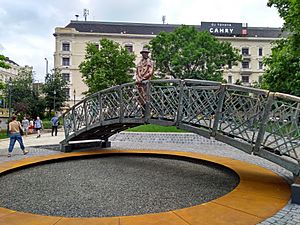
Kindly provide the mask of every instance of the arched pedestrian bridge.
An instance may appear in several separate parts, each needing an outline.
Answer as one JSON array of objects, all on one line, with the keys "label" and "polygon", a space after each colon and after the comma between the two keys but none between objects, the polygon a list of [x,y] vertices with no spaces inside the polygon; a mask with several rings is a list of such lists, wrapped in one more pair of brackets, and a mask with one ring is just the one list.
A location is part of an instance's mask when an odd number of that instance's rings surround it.
[{"label": "arched pedestrian bridge", "polygon": [[174,126],[200,135],[209,138],[214,138],[244,151],[250,154],[254,154],[278,164],[299,176],[300,172],[300,98],[294,96],[241,86],[220,83],[216,82],[196,80],[155,80],[145,83],[146,97],[145,105],[141,104],[141,95],[135,83],[131,83],[113,87],[91,95],[74,106],[63,115],[65,132],[65,140],[61,142],[61,146],[67,146],[71,141],[92,140],[99,140],[107,141],[110,136],[128,128],[147,123],[168,126]]}]

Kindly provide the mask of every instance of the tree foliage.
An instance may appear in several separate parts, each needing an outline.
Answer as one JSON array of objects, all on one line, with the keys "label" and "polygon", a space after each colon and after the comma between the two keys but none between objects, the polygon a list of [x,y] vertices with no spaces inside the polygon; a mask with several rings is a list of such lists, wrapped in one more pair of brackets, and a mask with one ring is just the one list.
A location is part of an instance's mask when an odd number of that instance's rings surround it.
[{"label": "tree foliage", "polygon": [[20,112],[29,113],[30,109],[30,105],[32,101],[32,87],[33,79],[32,72],[24,69],[20,69],[16,78],[12,80],[12,83],[7,85],[11,85],[10,87],[8,86],[8,87],[11,91],[11,98],[12,102],[11,105],[14,109],[16,114]]},{"label": "tree foliage", "polygon": [[6,62],[5,64],[6,58],[5,56],[0,54],[0,68],[9,69],[10,67]]},{"label": "tree foliage", "polygon": [[87,44],[86,52],[85,61],[81,63],[79,67],[85,82],[89,89],[87,94],[91,94],[109,87],[129,82],[133,79],[129,74],[130,69],[135,67],[134,61],[135,59],[135,55],[128,52],[128,50],[124,48],[117,43],[107,39],[100,39],[100,49],[97,48],[95,44],[91,43]]},{"label": "tree foliage", "polygon": [[39,114],[44,111],[45,107],[44,105],[43,98],[39,97],[33,90],[33,76],[32,71],[29,71],[25,69],[20,69],[16,78],[12,80],[11,86],[7,86],[6,93],[7,99],[9,96],[9,88],[10,90],[12,103],[11,104],[15,114],[26,114],[28,115],[35,116]]},{"label": "tree foliage", "polygon": [[45,79],[45,83],[42,90],[45,95],[45,102],[46,106],[49,110],[49,114],[51,114],[52,109],[59,110],[63,106],[65,101],[67,100],[67,96],[65,90],[65,89],[67,85],[67,81],[63,79],[61,72],[61,70],[57,69],[53,69],[51,72],[46,75]]},{"label": "tree foliage", "polygon": [[197,79],[221,81],[222,79],[222,70],[224,66],[229,64],[234,65],[241,59],[241,57],[238,50],[232,47],[231,43],[220,41],[208,32],[198,32],[195,27],[183,25],[171,32],[162,32],[150,41],[151,55],[155,62],[156,67],[159,71],[160,75],[170,75],[175,78],[186,79]]},{"label": "tree foliage", "polygon": [[275,42],[275,46],[272,48],[272,52],[269,57],[265,58],[264,62],[267,67],[263,77],[262,87],[274,91],[281,92],[295,95],[300,96],[300,27],[300,4],[299,0],[269,0],[268,5],[270,7],[275,6],[278,10],[279,14],[284,20],[284,30],[288,32],[288,37]]},{"label": "tree foliage", "polygon": [[276,7],[280,16],[280,17],[284,19],[284,29],[289,31],[293,33],[300,33],[300,4],[299,0],[269,0],[267,4],[270,7]]}]

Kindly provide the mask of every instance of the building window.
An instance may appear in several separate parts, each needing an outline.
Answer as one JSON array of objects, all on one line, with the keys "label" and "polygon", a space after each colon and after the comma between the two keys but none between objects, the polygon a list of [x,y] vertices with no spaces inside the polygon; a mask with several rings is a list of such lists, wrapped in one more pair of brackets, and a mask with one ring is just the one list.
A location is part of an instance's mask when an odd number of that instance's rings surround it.
[{"label": "building window", "polygon": [[249,76],[242,76],[242,83],[245,84],[249,84]]},{"label": "building window", "polygon": [[263,56],[263,48],[259,48],[258,54],[259,56]]},{"label": "building window", "polygon": [[263,70],[263,62],[261,61],[259,61],[259,70]]},{"label": "building window", "polygon": [[64,91],[66,95],[67,99],[70,99],[70,88],[64,88]]},{"label": "building window", "polygon": [[242,55],[250,55],[249,52],[249,48],[245,48],[247,47],[243,48],[242,49]]},{"label": "building window", "polygon": [[230,74],[228,77],[228,83],[231,84],[232,84],[232,76]]},{"label": "building window", "polygon": [[70,74],[68,73],[62,73],[62,77],[65,81],[69,82],[70,80]]},{"label": "building window", "polygon": [[249,63],[249,61],[243,61],[242,64],[242,68],[245,69],[249,69],[250,68]]},{"label": "building window", "polygon": [[70,51],[70,43],[62,43],[62,51]]},{"label": "building window", "polygon": [[69,66],[70,64],[70,58],[68,57],[63,57],[62,60],[62,65],[65,66]]},{"label": "building window", "polygon": [[125,47],[128,51],[130,53],[134,52],[133,51],[133,45],[129,44],[126,44]]}]

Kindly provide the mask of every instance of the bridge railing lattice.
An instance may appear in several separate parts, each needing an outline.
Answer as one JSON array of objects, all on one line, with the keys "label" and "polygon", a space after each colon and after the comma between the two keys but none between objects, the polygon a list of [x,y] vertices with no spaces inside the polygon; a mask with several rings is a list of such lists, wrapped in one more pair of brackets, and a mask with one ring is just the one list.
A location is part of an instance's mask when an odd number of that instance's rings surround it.
[{"label": "bridge railing lattice", "polygon": [[154,80],[144,83],[145,97],[135,83],[124,84],[101,91],[90,96],[78,103],[63,115],[65,132],[65,142],[80,139],[84,133],[90,132],[88,136],[93,139],[100,133],[102,128],[106,131],[105,138],[128,127],[146,123],[151,123],[165,125],[173,125],[209,138],[213,138],[238,148],[248,153],[253,153],[281,165],[294,173],[299,175],[300,147],[300,98],[293,96],[254,88],[209,81],[193,80],[180,80]]}]

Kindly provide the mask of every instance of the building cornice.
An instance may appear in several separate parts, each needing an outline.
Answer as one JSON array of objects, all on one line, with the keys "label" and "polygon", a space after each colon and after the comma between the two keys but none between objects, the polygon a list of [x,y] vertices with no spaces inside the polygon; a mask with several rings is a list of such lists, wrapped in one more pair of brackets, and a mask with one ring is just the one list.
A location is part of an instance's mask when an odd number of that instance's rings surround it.
[{"label": "building cornice", "polygon": [[[93,37],[97,37],[101,36],[109,38],[128,38],[147,39],[151,39],[155,37],[156,35],[135,34],[119,33],[121,34],[115,33],[99,33],[81,32],[77,31],[73,28],[72,27],[72,32],[70,32],[70,28],[59,28],[53,35],[57,37],[62,36],[64,37],[69,36],[82,36],[86,37],[88,36]],[[247,36],[242,37],[238,37],[234,36],[230,37],[220,36],[215,37],[222,40],[231,41],[246,41],[244,40],[251,41],[267,41],[265,42],[275,41],[280,39],[282,38],[258,37],[245,37]]]}]

